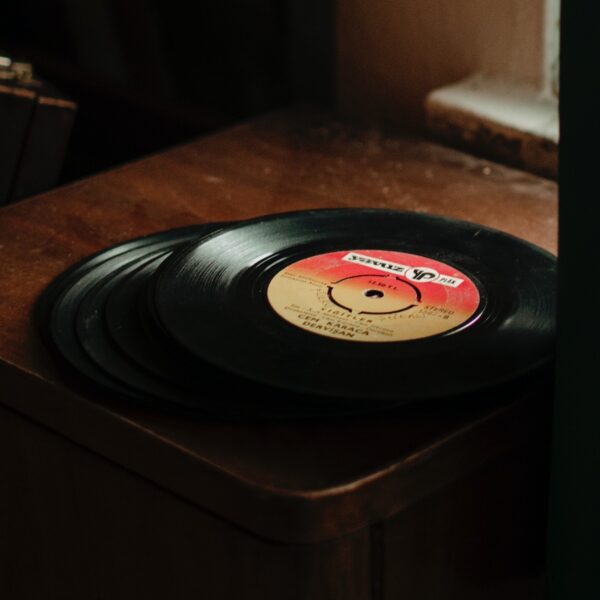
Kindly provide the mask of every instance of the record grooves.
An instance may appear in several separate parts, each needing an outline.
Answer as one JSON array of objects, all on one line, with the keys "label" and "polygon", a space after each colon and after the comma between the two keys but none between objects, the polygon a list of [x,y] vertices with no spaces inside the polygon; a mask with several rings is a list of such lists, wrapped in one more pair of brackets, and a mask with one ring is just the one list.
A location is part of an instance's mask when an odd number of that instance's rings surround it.
[{"label": "record grooves", "polygon": [[50,348],[91,384],[135,401],[183,411],[224,416],[297,417],[350,414],[383,410],[412,402],[463,396],[513,381],[549,362],[553,356],[556,262],[550,254],[511,235],[465,222],[407,212],[364,209],[329,209],[271,215],[243,222],[203,225],[167,231],[117,245],[83,261],[59,276],[39,299],[36,316],[43,335]]}]

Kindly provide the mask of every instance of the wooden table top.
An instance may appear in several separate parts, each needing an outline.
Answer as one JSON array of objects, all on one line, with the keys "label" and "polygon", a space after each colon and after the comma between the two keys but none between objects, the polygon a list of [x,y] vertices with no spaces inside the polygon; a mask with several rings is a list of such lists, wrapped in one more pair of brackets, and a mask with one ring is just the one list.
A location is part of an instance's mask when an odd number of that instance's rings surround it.
[{"label": "wooden table top", "polygon": [[[414,407],[389,415],[303,423],[231,423],[169,416],[122,404],[105,394],[82,390],[58,369],[54,358],[42,344],[32,322],[32,308],[39,293],[57,274],[76,261],[107,246],[148,233],[193,223],[240,219],[296,209],[353,206],[394,208],[456,217],[504,230],[555,252],[557,231],[557,192],[555,183],[426,142],[354,129],[319,112],[306,109],[292,109],[269,115],[0,210],[0,264],[3,274],[0,301],[0,402],[92,451],[257,534],[284,541],[311,542],[339,536],[386,517],[489,458],[505,450],[507,426],[518,440],[520,402],[458,406]],[[473,454],[474,443],[486,435],[485,451]]]}]

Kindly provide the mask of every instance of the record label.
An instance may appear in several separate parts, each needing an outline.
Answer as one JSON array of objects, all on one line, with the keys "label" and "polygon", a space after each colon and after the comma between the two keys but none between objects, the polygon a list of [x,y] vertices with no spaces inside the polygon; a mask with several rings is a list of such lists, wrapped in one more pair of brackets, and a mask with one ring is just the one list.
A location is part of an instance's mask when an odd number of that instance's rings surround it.
[{"label": "record label", "polygon": [[478,288],[468,276],[449,265],[420,255],[384,250],[347,250],[320,254],[294,262],[280,271],[271,279],[267,291],[268,301],[275,312],[288,322],[311,333],[341,340],[365,342],[391,342],[413,340],[442,334],[473,323],[481,300]]}]

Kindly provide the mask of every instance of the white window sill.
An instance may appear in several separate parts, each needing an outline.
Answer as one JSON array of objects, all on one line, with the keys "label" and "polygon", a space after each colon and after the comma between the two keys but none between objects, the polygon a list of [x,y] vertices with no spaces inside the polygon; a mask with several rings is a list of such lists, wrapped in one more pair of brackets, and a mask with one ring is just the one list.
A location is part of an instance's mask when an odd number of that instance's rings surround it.
[{"label": "white window sill", "polygon": [[558,103],[555,97],[546,97],[530,87],[475,76],[461,82],[435,90],[428,95],[425,102],[428,126],[434,135],[453,145],[457,145],[470,151],[548,177],[556,178],[558,165],[558,140],[559,134]]}]

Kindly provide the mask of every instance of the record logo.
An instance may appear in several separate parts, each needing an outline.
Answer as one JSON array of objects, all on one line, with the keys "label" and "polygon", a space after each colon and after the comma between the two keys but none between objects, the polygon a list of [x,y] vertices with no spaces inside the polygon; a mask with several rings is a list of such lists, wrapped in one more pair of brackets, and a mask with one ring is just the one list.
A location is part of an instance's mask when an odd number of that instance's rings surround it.
[{"label": "record logo", "polygon": [[363,265],[368,268],[402,275],[408,279],[425,283],[428,282],[433,282],[451,287],[457,287],[463,283],[463,279],[455,276],[441,275],[436,269],[425,266],[410,266],[391,261],[379,259],[373,256],[363,254],[354,252],[350,252],[343,257],[344,261]]},{"label": "record logo", "polygon": [[436,270],[423,267],[413,267],[406,270],[405,277],[414,281],[429,282],[435,281],[439,278],[439,274]]}]

